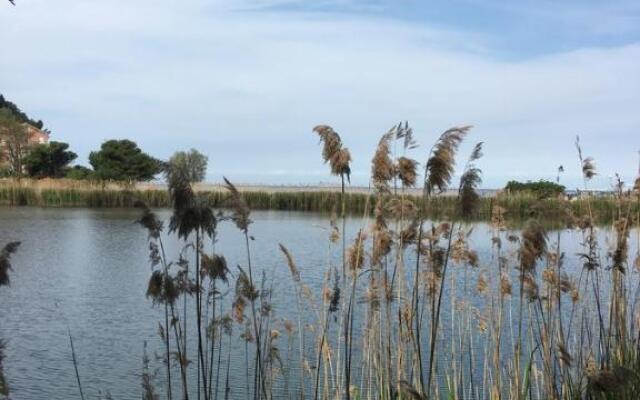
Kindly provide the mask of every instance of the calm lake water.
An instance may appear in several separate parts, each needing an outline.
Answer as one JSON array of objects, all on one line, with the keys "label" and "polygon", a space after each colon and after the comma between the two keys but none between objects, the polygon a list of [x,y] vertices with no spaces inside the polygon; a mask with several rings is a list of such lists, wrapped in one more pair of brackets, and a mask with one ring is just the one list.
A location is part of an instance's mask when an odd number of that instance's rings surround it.
[{"label": "calm lake water", "polygon": [[[142,366],[143,344],[147,341],[149,354],[163,351],[157,332],[158,321],[163,319],[163,312],[144,297],[150,273],[147,233],[133,222],[140,214],[135,210],[0,208],[0,245],[16,240],[23,242],[12,262],[11,286],[0,288],[0,337],[7,341],[5,368],[14,400],[79,398],[71,356],[68,332],[72,333],[86,398],[94,398],[109,391],[114,399],[140,399],[140,377]],[[328,251],[328,218],[322,215],[293,212],[253,212],[251,234],[255,237],[252,247],[256,271],[265,271],[271,279],[276,319],[295,315],[295,304],[289,272],[277,244],[284,243],[296,258],[303,280],[318,297],[329,257],[339,264],[340,250]],[[224,222],[219,228],[219,239],[215,249],[226,256],[230,269],[239,264],[247,265],[243,237],[233,225]],[[244,346],[234,342],[230,356],[241,361],[231,364],[232,398],[244,398]],[[472,245],[479,252],[481,263],[489,264],[491,257],[490,230],[485,224],[476,224],[471,239]],[[567,271],[579,269],[574,256],[581,238],[578,232],[563,231],[563,243],[568,256]],[[175,258],[183,245],[175,239],[167,239],[168,254]],[[348,231],[352,236],[363,224],[363,219],[349,219]],[[163,391],[162,371],[159,367],[157,387]],[[158,213],[167,221],[170,212],[163,210]],[[152,357],[152,365],[157,368],[162,364]],[[446,309],[443,316],[445,330],[448,316]],[[633,239],[630,254],[636,252]],[[286,338],[281,346],[286,349]]]}]

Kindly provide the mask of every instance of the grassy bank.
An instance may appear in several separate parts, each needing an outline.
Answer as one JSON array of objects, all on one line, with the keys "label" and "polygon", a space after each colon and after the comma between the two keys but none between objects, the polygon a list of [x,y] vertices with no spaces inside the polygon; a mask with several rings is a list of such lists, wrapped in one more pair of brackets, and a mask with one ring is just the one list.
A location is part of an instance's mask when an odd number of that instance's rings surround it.
[{"label": "grassy bank", "polygon": [[[22,180],[21,182],[9,181],[0,182],[0,206],[73,207],[108,208],[131,208],[139,200],[154,208],[171,208],[169,193],[162,186],[144,185],[128,188],[112,184],[102,185],[67,180],[53,181],[40,181]],[[582,215],[588,211],[588,203],[586,198],[577,198],[570,202],[553,199],[539,199],[532,195],[522,194],[512,195],[500,194],[496,196],[481,198],[474,214],[475,220],[489,220],[493,206],[503,207],[511,219],[525,220],[533,216],[539,216],[545,219],[561,221],[567,216],[567,206],[574,215]],[[331,212],[339,208],[340,192],[328,190],[290,190],[279,188],[265,188],[251,187],[241,191],[249,207],[256,210],[278,210],[324,212]],[[430,218],[455,218],[459,215],[457,198],[453,196],[432,197],[427,207]],[[589,200],[595,218],[598,222],[611,222],[615,217],[618,210],[618,205],[613,197],[593,197]],[[205,199],[208,206],[215,208],[224,208],[229,194],[212,185],[198,191],[198,196]],[[368,198],[372,205],[373,195],[358,191],[346,193],[346,208],[349,213],[362,215]],[[421,197],[412,194],[406,196],[418,206],[421,202]],[[640,211],[640,203],[636,201],[631,204],[631,213]]]}]

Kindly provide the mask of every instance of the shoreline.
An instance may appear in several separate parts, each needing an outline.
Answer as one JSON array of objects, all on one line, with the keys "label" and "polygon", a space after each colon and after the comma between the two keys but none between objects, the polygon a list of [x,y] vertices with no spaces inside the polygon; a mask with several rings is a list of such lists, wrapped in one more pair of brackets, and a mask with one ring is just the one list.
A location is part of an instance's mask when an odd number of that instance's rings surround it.
[{"label": "shoreline", "polygon": [[[14,181],[0,180],[0,206],[18,207],[29,206],[58,208],[71,207],[102,208],[133,208],[140,201],[153,208],[171,208],[171,203],[165,184],[145,183],[127,187],[111,183],[97,184],[83,181],[59,180],[24,180]],[[328,186],[284,186],[242,185],[237,188],[242,193],[250,209],[259,210],[303,211],[329,213],[339,210],[340,196],[339,188]],[[509,220],[522,221],[536,215],[546,220],[556,221],[560,226],[568,219],[567,211],[579,216],[587,207],[587,197],[578,197],[569,201],[557,198],[539,199],[529,194],[510,194],[497,192],[492,195],[481,196],[476,210],[470,219],[474,221],[489,221],[494,207],[499,206],[505,209]],[[458,198],[450,192],[431,197],[425,205],[427,217],[435,219],[446,218],[460,220]],[[376,198],[367,188],[353,187],[345,193],[346,212],[352,215],[363,215],[366,209],[372,214]],[[614,197],[608,196],[591,196],[590,200],[596,223],[609,223],[615,219],[619,205]],[[195,187],[198,194],[211,208],[225,208],[228,203],[228,192],[222,184],[200,184]],[[419,207],[424,202],[420,188],[405,192],[407,198]],[[632,212],[640,211],[640,199],[635,198],[629,205]]]}]

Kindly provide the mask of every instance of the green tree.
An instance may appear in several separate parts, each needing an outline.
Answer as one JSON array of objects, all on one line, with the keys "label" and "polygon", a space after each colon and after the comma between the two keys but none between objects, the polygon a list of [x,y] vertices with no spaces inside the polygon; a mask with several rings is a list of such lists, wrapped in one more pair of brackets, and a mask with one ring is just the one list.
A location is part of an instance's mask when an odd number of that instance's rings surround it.
[{"label": "green tree", "polygon": [[0,108],[5,108],[9,110],[15,117],[19,122],[24,122],[29,124],[39,129],[43,129],[44,124],[42,120],[36,120],[29,118],[27,114],[22,111],[18,106],[10,101],[6,100],[3,95],[0,94]]},{"label": "green tree", "polygon": [[505,190],[511,193],[524,192],[529,192],[541,198],[546,198],[558,195],[564,193],[566,187],[553,182],[542,180],[535,182],[529,182],[524,183],[516,181],[510,181],[505,185]]},{"label": "green tree", "polygon": [[79,180],[89,180],[93,178],[94,174],[93,170],[84,166],[76,165],[66,170],[66,178],[70,179]]},{"label": "green tree", "polygon": [[68,150],[70,144],[53,141],[47,144],[38,144],[32,147],[28,155],[25,157],[24,162],[28,175],[32,177],[41,178],[51,177],[54,178],[60,178],[65,176],[68,164],[72,161],[77,158],[77,154]]},{"label": "green tree", "polygon": [[208,157],[194,149],[192,149],[188,152],[182,151],[175,152],[166,165],[164,170],[165,176],[169,184],[172,184],[172,182],[181,181],[192,183],[199,182],[205,179],[208,160]]},{"label": "green tree", "polygon": [[24,125],[15,116],[9,108],[0,108],[0,163],[6,163],[9,171],[10,175],[20,178],[23,172],[24,162],[24,158],[28,152],[29,148],[28,137],[28,133]]},{"label": "green tree", "polygon": [[95,152],[91,152],[89,156],[90,163],[93,168],[96,178],[102,180],[111,180],[131,183],[137,181],[147,181],[153,179],[155,175],[162,171],[162,163],[158,160],[143,152],[133,141],[127,140],[110,140],[103,143],[100,150]]}]

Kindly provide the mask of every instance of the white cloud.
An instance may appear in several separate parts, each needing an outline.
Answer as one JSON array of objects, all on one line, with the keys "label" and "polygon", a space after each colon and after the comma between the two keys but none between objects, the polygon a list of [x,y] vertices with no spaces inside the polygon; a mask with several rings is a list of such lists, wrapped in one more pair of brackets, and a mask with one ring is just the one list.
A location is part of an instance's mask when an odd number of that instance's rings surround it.
[{"label": "white cloud", "polygon": [[[211,178],[239,175],[244,180],[291,182],[327,180],[317,174],[320,166],[319,149],[309,129],[319,122],[331,124],[339,131],[354,154],[356,175],[366,177],[372,152],[380,135],[398,120],[410,120],[423,147],[416,155],[420,160],[438,133],[453,124],[474,123],[473,139],[486,141],[486,159],[482,162],[488,186],[495,186],[510,177],[527,178],[552,177],[558,164],[566,165],[567,176],[578,176],[573,143],[576,134],[582,135],[585,151],[595,157],[605,176],[618,170],[629,175],[635,172],[640,95],[640,44],[609,48],[588,48],[520,61],[507,61],[493,56],[487,35],[433,28],[397,21],[349,14],[235,11],[231,6],[210,7],[205,1],[179,2],[149,1],[74,1],[62,6],[46,0],[23,1],[19,7],[0,10],[0,23],[5,37],[0,65],[0,86],[4,94],[34,116],[45,120],[59,140],[69,141],[83,157],[109,137],[131,137],[156,156],[165,157],[177,149],[196,147],[211,155]],[[290,179],[282,171],[291,171]]]}]

